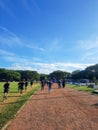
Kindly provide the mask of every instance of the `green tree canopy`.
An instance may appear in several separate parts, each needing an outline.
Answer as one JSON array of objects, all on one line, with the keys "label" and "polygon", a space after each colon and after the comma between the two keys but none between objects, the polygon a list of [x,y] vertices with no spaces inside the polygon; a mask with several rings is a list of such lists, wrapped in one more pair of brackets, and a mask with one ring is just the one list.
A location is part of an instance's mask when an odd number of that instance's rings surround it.
[{"label": "green tree canopy", "polygon": [[68,76],[70,73],[59,70],[58,70],[56,71],[55,71],[49,74],[49,77],[55,78],[54,77],[57,79],[63,79],[63,78]]}]

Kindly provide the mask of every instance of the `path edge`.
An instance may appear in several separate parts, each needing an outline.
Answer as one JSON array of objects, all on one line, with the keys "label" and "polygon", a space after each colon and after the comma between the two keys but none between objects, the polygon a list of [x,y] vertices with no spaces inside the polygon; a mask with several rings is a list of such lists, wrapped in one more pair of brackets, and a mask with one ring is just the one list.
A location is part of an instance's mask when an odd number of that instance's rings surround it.
[{"label": "path edge", "polygon": [[1,130],[8,130],[6,128],[10,125],[12,121],[20,112],[31,99],[34,95],[35,94],[37,94],[35,93],[39,90],[36,90],[33,94],[33,95],[30,96],[30,97],[25,103],[17,112],[14,116],[14,118],[9,121],[5,124]]}]

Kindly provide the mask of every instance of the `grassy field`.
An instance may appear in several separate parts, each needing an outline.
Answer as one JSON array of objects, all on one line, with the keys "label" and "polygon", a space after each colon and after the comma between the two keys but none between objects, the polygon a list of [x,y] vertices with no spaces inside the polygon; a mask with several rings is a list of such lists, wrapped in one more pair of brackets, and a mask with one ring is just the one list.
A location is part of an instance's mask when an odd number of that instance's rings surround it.
[{"label": "grassy field", "polygon": [[93,90],[95,89],[91,88],[90,88],[86,86],[82,86],[72,85],[68,84],[67,86],[75,89],[81,91],[86,91],[90,93],[93,93]]},{"label": "grassy field", "polygon": [[2,101],[3,97],[3,84],[5,83],[1,82],[0,85],[0,129],[10,120],[13,118],[14,118],[14,117],[17,112],[30,97],[30,96],[34,94],[34,92],[38,90],[40,88],[40,84],[35,83],[32,87],[28,86],[28,88],[26,92],[25,93],[25,89],[22,96],[20,96],[20,94],[18,92],[18,86],[17,84],[19,83],[15,82],[11,82],[10,85],[10,89],[8,97],[7,101],[6,99],[5,102]]}]

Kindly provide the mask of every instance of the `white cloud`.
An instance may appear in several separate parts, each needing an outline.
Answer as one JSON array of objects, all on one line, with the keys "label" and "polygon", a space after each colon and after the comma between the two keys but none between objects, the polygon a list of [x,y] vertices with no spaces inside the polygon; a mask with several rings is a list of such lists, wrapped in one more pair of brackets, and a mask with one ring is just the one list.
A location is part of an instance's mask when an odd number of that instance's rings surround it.
[{"label": "white cloud", "polygon": [[[76,63],[60,62],[54,62],[50,63],[46,62],[42,62],[42,59],[40,59],[36,57],[27,57],[17,56],[16,54],[0,49],[0,54],[7,62],[11,63],[10,67],[11,69],[30,70],[35,70],[39,72],[40,73],[47,73],[47,74],[52,72],[56,70],[59,70],[71,72],[78,69],[82,70],[86,68],[87,66],[94,65],[92,64]],[[93,54],[88,54],[91,55]]]},{"label": "white cloud", "polygon": [[61,62],[57,63],[50,63],[36,62],[32,62],[31,60],[23,59],[20,58],[20,62],[19,59],[17,64],[17,61],[14,61],[14,62],[10,68],[13,69],[18,70],[16,69],[25,70],[35,70],[40,73],[44,73],[48,74],[54,71],[59,70],[70,72],[71,72],[78,69],[81,70],[85,69],[86,67],[91,65],[93,64],[85,64],[71,63],[59,63]]},{"label": "white cloud", "polygon": [[0,49],[0,54],[5,60],[11,64],[10,67],[7,68],[18,70],[34,70],[40,73],[44,73],[48,74],[56,70],[60,70],[64,71],[71,72],[78,69],[82,70],[86,68],[87,66],[94,65],[92,64],[87,64],[75,63],[59,62],[54,62],[50,63],[46,62],[41,62],[41,59],[40,59],[36,57],[24,57],[20,56],[22,57],[16,55],[16,54]]},{"label": "white cloud", "polygon": [[14,63],[12,66],[13,67],[8,67],[8,69],[19,70],[32,70],[34,69],[30,66],[27,66],[23,64]]}]

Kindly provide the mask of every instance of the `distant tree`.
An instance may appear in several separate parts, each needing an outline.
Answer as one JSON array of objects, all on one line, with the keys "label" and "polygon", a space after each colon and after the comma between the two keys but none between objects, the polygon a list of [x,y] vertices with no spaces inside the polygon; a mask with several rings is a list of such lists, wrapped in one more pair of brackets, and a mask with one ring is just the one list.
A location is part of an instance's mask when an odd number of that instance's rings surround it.
[{"label": "distant tree", "polygon": [[63,79],[63,78],[68,76],[70,73],[59,70],[55,71],[49,74],[49,77],[54,78],[55,77],[57,79]]},{"label": "distant tree", "polygon": [[15,71],[8,71],[7,75],[9,80],[12,81],[18,81],[22,78],[21,77],[20,73],[19,73]]},{"label": "distant tree", "polygon": [[74,80],[75,78],[75,80],[84,79],[88,79],[96,81],[98,81],[98,64],[95,64],[95,65],[87,67],[85,70],[79,71],[81,70],[76,70],[71,73],[59,70],[57,70],[49,74],[50,75],[44,74],[40,74],[36,71],[24,70],[25,71],[21,70],[8,70],[4,68],[0,68],[0,81],[4,81],[7,80],[13,81],[13,80],[17,81],[21,79],[36,80],[40,80],[40,78],[48,79],[47,78],[49,77],[53,79],[61,79],[65,77],[68,79]]},{"label": "distant tree", "polygon": [[40,76],[39,75],[36,71],[24,70],[26,71],[19,70],[21,71],[17,71],[20,72],[21,76],[21,79],[36,80],[38,80]]},{"label": "distant tree", "polygon": [[37,71],[32,71],[32,79],[35,80],[39,80],[40,78],[40,76]]},{"label": "distant tree", "polygon": [[3,81],[7,80],[12,81],[14,80],[17,81],[21,79],[21,77],[20,73],[17,72],[12,70],[0,69],[0,80]]},{"label": "distant tree", "polygon": [[76,70],[72,72],[72,75],[78,74],[80,71],[81,70]]},{"label": "distant tree", "polygon": [[73,72],[72,73],[72,79],[87,79],[94,80],[96,78],[97,81],[98,79],[98,64],[95,65],[91,66],[90,66],[86,68],[86,69],[79,72],[77,70]]},{"label": "distant tree", "polygon": [[40,80],[47,80],[48,76],[47,74],[40,74]]}]

